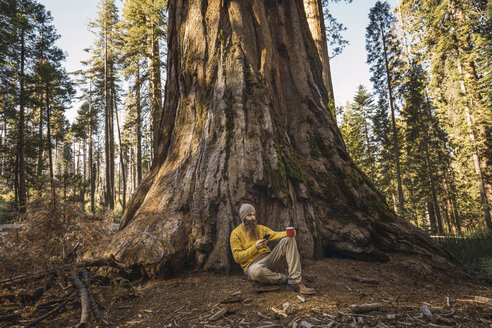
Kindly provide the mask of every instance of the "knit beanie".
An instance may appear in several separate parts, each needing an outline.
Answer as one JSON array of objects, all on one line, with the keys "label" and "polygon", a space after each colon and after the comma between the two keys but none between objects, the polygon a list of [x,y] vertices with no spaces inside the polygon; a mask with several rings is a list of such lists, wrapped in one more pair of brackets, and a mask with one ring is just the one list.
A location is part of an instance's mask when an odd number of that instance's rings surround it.
[{"label": "knit beanie", "polygon": [[242,222],[250,212],[255,212],[255,209],[251,204],[245,203],[241,205],[239,212],[240,218]]}]

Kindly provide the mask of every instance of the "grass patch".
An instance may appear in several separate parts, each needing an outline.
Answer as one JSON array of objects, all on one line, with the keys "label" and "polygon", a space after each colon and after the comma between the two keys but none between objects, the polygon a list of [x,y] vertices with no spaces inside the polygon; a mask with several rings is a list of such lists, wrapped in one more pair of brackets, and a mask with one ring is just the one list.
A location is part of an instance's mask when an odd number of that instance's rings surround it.
[{"label": "grass patch", "polygon": [[439,243],[456,257],[470,272],[478,278],[492,283],[492,233],[484,229],[479,230],[472,230],[461,234],[435,238]]}]

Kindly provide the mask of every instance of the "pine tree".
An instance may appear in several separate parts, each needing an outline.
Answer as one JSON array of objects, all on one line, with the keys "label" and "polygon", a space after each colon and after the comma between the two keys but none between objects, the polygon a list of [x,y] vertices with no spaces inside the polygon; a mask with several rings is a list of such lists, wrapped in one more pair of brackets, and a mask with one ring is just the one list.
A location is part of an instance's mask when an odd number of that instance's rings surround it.
[{"label": "pine tree", "polygon": [[400,48],[399,43],[394,32],[394,26],[396,19],[391,13],[389,3],[378,1],[370,11],[369,16],[370,23],[366,30],[366,49],[368,53],[367,61],[371,66],[372,75],[371,80],[380,98],[387,98],[391,114],[392,138],[395,164],[398,195],[398,207],[400,216],[404,216],[404,199],[401,179],[400,160],[400,155],[395,115],[395,97],[394,90],[399,78],[399,71],[402,65],[400,57]]},{"label": "pine tree", "polygon": [[375,149],[372,124],[372,121],[375,109],[372,96],[363,85],[359,85],[353,103],[345,110],[340,127],[349,152],[351,156],[357,164],[369,177],[374,178],[375,174]]},{"label": "pine tree", "polygon": [[[460,167],[457,178],[461,185],[459,189],[469,191],[471,197],[476,199],[481,206],[482,215],[489,229],[492,230],[488,193],[490,189],[488,162],[488,156],[490,149],[487,136],[490,132],[490,123],[491,111],[486,102],[483,91],[486,68],[478,63],[477,58],[481,58],[487,51],[486,32],[490,19],[485,10],[486,2],[466,0],[427,0],[420,4],[406,0],[402,2],[402,7],[411,22],[410,29],[420,52],[430,65],[432,96],[436,99],[439,111],[438,115],[442,116],[446,131],[452,136],[451,142],[456,158],[454,167]],[[470,185],[471,180],[475,182],[474,186]],[[472,204],[470,211],[474,212]]]},{"label": "pine tree", "polygon": [[98,7],[99,9],[97,19],[90,23],[89,27],[97,36],[92,52],[91,64],[94,71],[97,71],[95,83],[95,87],[103,92],[98,96],[104,110],[105,144],[104,148],[105,178],[105,205],[114,210],[115,188],[114,178],[115,174],[115,167],[114,163],[115,155],[114,126],[114,117],[116,102],[116,76],[115,65],[117,64],[116,51],[116,32],[118,20],[117,8],[113,0],[101,0]]}]

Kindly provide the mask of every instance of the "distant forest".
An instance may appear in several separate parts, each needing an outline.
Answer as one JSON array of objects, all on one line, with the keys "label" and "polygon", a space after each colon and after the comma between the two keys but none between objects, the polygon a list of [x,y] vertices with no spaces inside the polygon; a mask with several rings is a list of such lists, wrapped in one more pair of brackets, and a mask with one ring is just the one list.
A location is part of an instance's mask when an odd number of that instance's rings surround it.
[{"label": "distant forest", "polygon": [[[118,219],[125,209],[128,199],[152,164],[155,140],[159,137],[159,123],[154,113],[161,113],[166,76],[167,30],[166,0],[125,0],[120,14],[114,0],[100,0],[98,14],[87,27],[95,41],[87,46],[88,58],[82,71],[68,72],[63,68],[64,52],[55,45],[59,36],[48,8],[33,0],[0,0],[0,223],[13,220],[39,201],[53,206],[73,204],[96,216],[110,209]],[[367,62],[371,68],[373,86],[360,86],[351,103],[336,109],[337,122],[351,157],[383,194],[399,215],[431,233],[450,234],[487,228],[491,231],[490,205],[492,190],[492,2],[483,0],[401,0],[393,10],[388,3],[378,1],[370,11],[366,38]],[[340,33],[344,28],[328,11],[329,1],[323,1],[328,41],[332,55],[339,53],[346,43]],[[76,99],[83,101],[73,122],[67,120],[65,113]]]}]

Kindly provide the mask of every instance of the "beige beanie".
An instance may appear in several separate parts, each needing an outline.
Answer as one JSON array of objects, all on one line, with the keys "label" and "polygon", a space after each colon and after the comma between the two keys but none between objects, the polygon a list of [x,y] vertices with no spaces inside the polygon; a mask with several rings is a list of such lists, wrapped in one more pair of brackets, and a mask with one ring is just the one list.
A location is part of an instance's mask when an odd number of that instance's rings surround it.
[{"label": "beige beanie", "polygon": [[251,212],[256,212],[254,207],[251,204],[245,203],[241,205],[239,212],[240,217],[241,221],[243,221],[247,215]]}]

